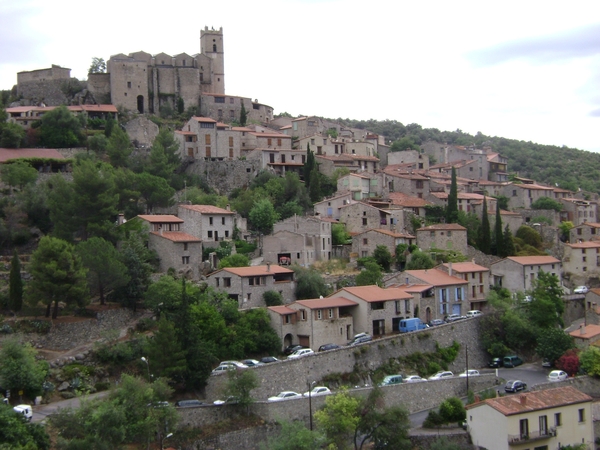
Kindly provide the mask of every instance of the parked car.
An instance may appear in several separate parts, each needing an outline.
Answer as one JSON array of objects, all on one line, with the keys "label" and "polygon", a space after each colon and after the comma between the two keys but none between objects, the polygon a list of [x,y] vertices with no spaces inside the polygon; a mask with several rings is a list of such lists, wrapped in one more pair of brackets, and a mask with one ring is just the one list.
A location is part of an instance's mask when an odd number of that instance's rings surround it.
[{"label": "parked car", "polygon": [[553,382],[566,380],[568,378],[568,374],[565,372],[561,370],[554,370],[549,373],[548,378],[547,376],[548,380],[549,381]]},{"label": "parked car", "polygon": [[379,386],[385,386],[401,384],[403,382],[403,378],[402,375],[396,374],[398,375],[390,375],[385,377],[382,381]]},{"label": "parked car", "polygon": [[438,380],[440,380],[454,377],[454,374],[450,371],[440,371],[433,375],[428,378],[428,379],[433,381]]},{"label": "parked car", "polygon": [[399,331],[403,333],[407,332],[416,331],[424,329],[428,327],[426,324],[422,323],[419,318],[409,318],[400,320],[399,325]]},{"label": "parked car", "polygon": [[[329,388],[328,388],[324,386],[318,386],[313,388],[310,392],[310,397],[322,395],[328,395],[332,393]],[[309,392],[302,393],[304,397],[309,397]]]},{"label": "parked car", "polygon": [[272,402],[286,400],[298,398],[302,398],[302,395],[298,393],[291,391],[284,391],[282,392],[276,396],[270,397],[268,399],[269,402]]},{"label": "parked car", "polygon": [[366,342],[372,341],[372,336],[366,333],[362,333],[355,335],[353,339],[347,343],[348,346],[352,346],[360,344]]},{"label": "parked car", "polygon": [[466,317],[468,318],[477,317],[483,315],[483,314],[481,311],[477,310],[471,310],[467,312]]},{"label": "parked car", "polygon": [[331,343],[326,344],[322,345],[321,345],[318,350],[319,352],[331,350],[341,348],[339,345]]},{"label": "parked car", "polygon": [[232,366],[239,368],[248,368],[248,366],[242,362],[229,360],[230,361],[223,361],[220,363],[220,367],[221,366],[225,365]]},{"label": "parked car", "polygon": [[33,416],[32,413],[32,406],[24,404],[22,404],[14,407],[13,406],[13,410],[19,414],[21,414],[27,421],[31,421]]},{"label": "parked car", "polygon": [[253,367],[261,365],[263,365],[264,364],[259,361],[254,359],[245,359],[247,360],[243,360],[242,363],[249,367]]},{"label": "parked car", "polygon": [[307,348],[301,348],[288,356],[288,359],[295,359],[309,355],[314,353],[313,349]]},{"label": "parked car", "polygon": [[587,293],[589,290],[590,289],[586,286],[579,286],[575,288],[573,292],[575,294],[587,294]]},{"label": "parked car", "polygon": [[279,361],[276,357],[270,356],[265,357],[261,358],[260,362],[264,364],[267,364]]},{"label": "parked car", "polygon": [[229,370],[234,370],[235,368],[235,366],[227,365],[221,365],[216,368],[212,370],[211,375],[217,375],[221,373],[227,372]]},{"label": "parked car", "polygon": [[527,387],[526,383],[525,383],[520,380],[510,380],[506,383],[505,388],[505,392],[517,392],[521,390],[525,390],[528,388]]},{"label": "parked car", "polygon": [[493,358],[488,365],[488,366],[492,368],[496,368],[503,367],[503,360],[504,359],[496,357],[498,358]]},{"label": "parked car", "polygon": [[480,375],[480,371],[471,369],[459,374],[459,377],[471,377],[478,376]]},{"label": "parked car", "polygon": [[187,400],[180,400],[175,403],[176,408],[177,407],[195,407],[200,406],[204,404],[202,401],[195,399],[189,399]]},{"label": "parked car", "polygon": [[467,317],[463,315],[462,316],[458,314],[450,314],[448,317],[447,315],[446,322],[449,322],[448,323],[464,319],[468,318]]},{"label": "parked car", "polygon": [[552,367],[552,364],[550,360],[546,358],[545,357],[542,361],[542,367],[548,368]]},{"label": "parked car", "polygon": [[417,375],[410,375],[404,378],[404,380],[405,383],[412,383],[423,382],[427,382],[427,379],[421,377]]},{"label": "parked car", "polygon": [[519,365],[523,364],[523,363],[522,359],[515,355],[511,355],[509,356],[505,356],[503,359],[503,366],[507,368],[513,368]]},{"label": "parked car", "polygon": [[301,345],[295,344],[293,344],[288,346],[283,350],[284,355],[289,355],[302,348],[305,348]]},{"label": "parked car", "polygon": [[229,396],[223,400],[217,400],[212,403],[215,405],[234,404],[238,403],[238,399],[237,398],[233,396]]},{"label": "parked car", "polygon": [[444,320],[440,319],[432,319],[429,323],[429,325],[433,327],[433,326],[437,326],[442,325],[446,323]]}]

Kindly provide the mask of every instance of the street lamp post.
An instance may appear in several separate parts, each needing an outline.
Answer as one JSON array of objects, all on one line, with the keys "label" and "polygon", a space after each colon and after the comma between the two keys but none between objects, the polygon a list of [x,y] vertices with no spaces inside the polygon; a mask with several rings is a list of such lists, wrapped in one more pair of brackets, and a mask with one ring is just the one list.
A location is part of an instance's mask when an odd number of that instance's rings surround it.
[{"label": "street lamp post", "polygon": [[312,408],[312,388],[316,381],[310,382],[307,381],[309,397],[309,414],[310,430],[313,431],[313,427]]},{"label": "street lamp post", "polygon": [[142,356],[141,359],[142,361],[146,363],[147,367],[148,379],[149,382],[150,380],[150,375],[149,366],[149,362],[147,358]]}]

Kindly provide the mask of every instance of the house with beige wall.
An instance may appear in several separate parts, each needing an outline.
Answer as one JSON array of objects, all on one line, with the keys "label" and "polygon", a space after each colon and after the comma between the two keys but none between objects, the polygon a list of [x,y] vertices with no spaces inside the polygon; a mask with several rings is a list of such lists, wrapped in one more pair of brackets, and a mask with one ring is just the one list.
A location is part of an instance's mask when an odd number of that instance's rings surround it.
[{"label": "house with beige wall", "polygon": [[371,229],[388,229],[392,231],[402,230],[404,227],[404,218],[402,209],[389,209],[385,210],[360,202],[343,205],[339,208],[339,221],[346,224],[346,230],[351,233],[359,233]]},{"label": "house with beige wall", "polygon": [[466,296],[465,301],[469,303],[468,310],[476,310],[485,311],[487,302],[486,299],[489,293],[490,281],[490,272],[489,268],[470,262],[449,262],[436,267],[452,276],[458,277],[468,282],[466,289]]},{"label": "house with beige wall", "polygon": [[[299,233],[286,230],[281,230],[269,235],[263,237],[263,257],[264,261],[282,265],[297,264],[304,267],[308,267],[318,261],[323,254],[321,250],[319,239],[303,233]],[[331,250],[326,250],[326,256],[329,257]]]},{"label": "house with beige wall", "polygon": [[410,171],[409,173],[404,167],[392,166],[387,166],[384,170],[385,177],[384,182],[389,193],[398,192],[408,195],[420,198],[424,198],[430,193],[430,187],[429,178],[419,173]]},{"label": "house with beige wall", "polygon": [[569,231],[569,242],[573,243],[583,241],[600,240],[600,222],[586,222],[576,226]]},{"label": "house with beige wall", "polygon": [[178,207],[178,216],[183,220],[182,229],[188,233],[201,239],[204,247],[217,247],[219,241],[232,239],[233,231],[236,225],[235,220],[235,213],[229,210],[210,205],[190,205],[180,204]]},{"label": "house with beige wall", "polygon": [[600,277],[600,241],[583,241],[570,244],[566,243],[563,248],[563,256],[562,261],[564,278],[569,280],[573,286],[586,285],[590,278],[596,278]]},{"label": "house with beige wall", "polygon": [[285,303],[291,303],[295,298],[295,289],[294,272],[290,269],[271,264],[257,266],[224,268],[207,275],[207,284],[217,290],[226,292],[229,297],[237,301],[240,309],[245,309],[265,306],[263,294],[268,291],[275,291],[281,294]]},{"label": "house with beige wall", "polygon": [[338,192],[343,191],[350,191],[353,199],[357,201],[373,197],[378,197],[382,195],[383,182],[383,178],[381,174],[360,173],[353,173],[340,177],[337,182],[337,186]]},{"label": "house with beige wall", "polygon": [[281,221],[275,223],[273,227],[273,234],[282,231],[287,231],[299,234],[305,237],[305,242],[303,246],[296,249],[297,252],[309,251],[310,253],[306,258],[307,261],[328,260],[331,258],[332,244],[331,225],[336,221],[325,217],[315,216],[301,216],[295,215]]},{"label": "house with beige wall", "polygon": [[533,282],[537,277],[540,271],[557,276],[560,283],[562,279],[562,265],[561,261],[551,256],[511,256],[491,264],[490,268],[493,285],[500,286],[508,289],[512,292],[525,292],[533,289]]},{"label": "house with beige wall", "polygon": [[504,189],[503,195],[508,198],[509,204],[509,209],[517,209],[521,208],[526,209],[531,209],[531,205],[537,200],[543,197],[553,198],[554,196],[553,188],[546,186],[542,186],[532,182],[530,183],[510,183],[505,186]]},{"label": "house with beige wall", "polygon": [[336,220],[340,220],[340,208],[347,204],[355,203],[350,192],[342,192],[320,202],[314,203],[314,215],[323,218],[328,218]]},{"label": "house with beige wall", "polygon": [[380,163],[378,158],[374,156],[368,156],[348,154],[328,156],[322,155],[315,155],[315,159],[318,164],[319,171],[325,175],[332,176],[338,168],[347,169],[351,172],[366,172],[375,173],[379,171]]},{"label": "house with beige wall", "polygon": [[355,253],[361,257],[371,256],[378,245],[382,245],[388,248],[391,254],[394,255],[397,245],[402,244],[411,245],[417,240],[414,236],[383,229],[372,229],[357,234],[352,237],[352,252]]},{"label": "house with beige wall", "polygon": [[568,446],[577,446],[583,443],[588,448],[594,448],[594,431],[592,411],[592,398],[571,386],[555,388],[493,398],[467,406],[467,429],[474,445],[484,448],[498,450],[556,449]]},{"label": "house with beige wall", "polygon": [[437,224],[417,229],[416,233],[417,245],[423,250],[435,249],[446,250],[454,250],[460,252],[464,255],[467,255],[467,231],[465,227],[457,224]]},{"label": "house with beige wall", "polygon": [[208,117],[198,117],[194,116],[183,126],[182,130],[175,131],[174,136],[178,140],[180,147],[180,154],[183,159],[188,158],[192,158],[196,160],[210,160],[214,161],[231,160],[236,159],[240,157],[241,140],[241,133],[233,129],[228,125],[220,123],[213,119]]},{"label": "house with beige wall", "polygon": [[597,202],[584,200],[576,198],[560,198],[559,200],[563,206],[561,213],[567,215],[562,219],[570,221],[576,226],[586,222],[595,222],[597,219]]}]

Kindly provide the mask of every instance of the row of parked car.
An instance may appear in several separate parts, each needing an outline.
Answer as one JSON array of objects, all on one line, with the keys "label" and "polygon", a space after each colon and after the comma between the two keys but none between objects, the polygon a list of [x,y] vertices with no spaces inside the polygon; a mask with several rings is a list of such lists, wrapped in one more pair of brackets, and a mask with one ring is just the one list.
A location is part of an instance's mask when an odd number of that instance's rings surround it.
[{"label": "row of parked car", "polygon": [[[386,376],[380,384],[380,386],[386,386],[404,383],[412,383],[432,381],[440,380],[444,379],[453,378],[454,376],[453,372],[449,371],[440,371],[433,375],[428,378],[423,378],[417,375],[413,375],[405,376],[399,374]],[[480,374],[478,370],[470,369],[458,375],[460,377],[470,377],[479,376]]]},{"label": "row of parked car", "polygon": [[[293,399],[308,397],[313,397],[317,396],[328,395],[332,393],[330,389],[324,386],[318,386],[309,391],[302,394],[292,391],[283,391],[277,395],[268,398],[267,401],[270,402],[275,402]],[[237,399],[234,397],[228,397],[224,400],[217,400],[213,402],[214,405],[218,405],[233,404],[237,403]]]}]

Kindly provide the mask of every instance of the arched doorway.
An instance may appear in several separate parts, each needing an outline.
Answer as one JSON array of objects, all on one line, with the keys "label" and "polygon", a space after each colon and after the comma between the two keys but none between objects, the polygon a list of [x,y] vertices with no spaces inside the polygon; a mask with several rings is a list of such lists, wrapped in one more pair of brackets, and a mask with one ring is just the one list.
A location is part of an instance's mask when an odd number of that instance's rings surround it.
[{"label": "arched doorway", "polygon": [[142,95],[138,95],[137,98],[137,108],[139,113],[142,114],[144,113],[144,98]]},{"label": "arched doorway", "polygon": [[292,345],[293,341],[293,336],[292,334],[288,334],[284,337],[283,342],[283,344],[284,348],[288,346]]}]

